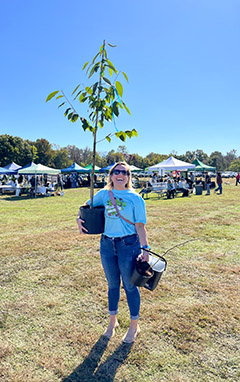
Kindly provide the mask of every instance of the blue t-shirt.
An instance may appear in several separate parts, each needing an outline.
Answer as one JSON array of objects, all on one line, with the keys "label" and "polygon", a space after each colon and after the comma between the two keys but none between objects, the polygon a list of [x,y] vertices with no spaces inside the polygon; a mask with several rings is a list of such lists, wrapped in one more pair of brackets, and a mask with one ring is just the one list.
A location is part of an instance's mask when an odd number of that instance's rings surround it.
[{"label": "blue t-shirt", "polygon": [[[109,194],[109,191],[105,189],[98,191],[94,196],[93,201],[93,207],[104,205],[105,207],[105,223],[104,234],[109,237],[121,237],[134,234],[136,231],[135,226],[131,224],[126,222],[121,218],[117,214],[116,210],[112,204]],[[122,216],[127,219],[133,223],[141,223],[146,224],[146,218],[145,203],[142,197],[134,191],[129,189],[123,190],[118,190],[112,189],[113,194],[116,201],[117,206]],[[90,199],[87,203],[90,204]]]}]

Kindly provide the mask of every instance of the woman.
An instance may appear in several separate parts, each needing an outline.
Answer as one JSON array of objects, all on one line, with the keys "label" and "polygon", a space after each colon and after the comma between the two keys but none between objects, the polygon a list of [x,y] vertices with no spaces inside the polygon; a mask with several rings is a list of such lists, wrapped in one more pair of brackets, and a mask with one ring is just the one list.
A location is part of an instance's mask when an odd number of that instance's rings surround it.
[{"label": "woman", "polygon": [[[104,334],[108,338],[112,337],[115,333],[115,328],[119,325],[117,320],[118,306],[120,295],[120,286],[121,278],[126,293],[130,314],[131,320],[129,329],[123,339],[123,342],[132,343],[140,332],[140,328],[138,324],[140,305],[140,295],[138,287],[131,284],[130,279],[132,273],[135,265],[136,258],[140,257],[142,261],[149,261],[148,253],[145,251],[140,255],[141,251],[140,246],[146,249],[149,248],[145,229],[146,219],[145,204],[141,196],[132,189],[131,174],[129,166],[124,162],[118,162],[110,169],[107,186],[104,189],[99,191],[94,197],[93,202],[93,206],[105,205],[105,226],[103,235],[101,236],[100,251],[102,264],[108,284],[108,302],[110,317],[110,322]],[[118,209],[121,215],[130,222],[127,222],[119,216],[111,200],[109,192],[112,192]],[[88,231],[83,225],[84,221],[78,217],[77,222],[81,234]],[[88,200],[85,205],[91,203]]]}]

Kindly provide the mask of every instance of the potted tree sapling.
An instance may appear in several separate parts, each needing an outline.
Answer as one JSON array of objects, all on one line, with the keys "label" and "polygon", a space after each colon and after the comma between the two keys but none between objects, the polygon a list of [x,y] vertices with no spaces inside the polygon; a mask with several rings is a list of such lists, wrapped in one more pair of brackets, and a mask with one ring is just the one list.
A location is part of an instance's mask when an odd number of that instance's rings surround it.
[{"label": "potted tree sapling", "polygon": [[[117,70],[113,64],[108,58],[105,41],[91,62],[85,62],[83,69],[88,75],[88,79],[97,74],[97,81],[93,82],[90,86],[85,86],[79,83],[72,93],[73,101],[77,101],[81,104],[88,103],[88,118],[86,118],[78,112],[63,91],[54,91],[48,95],[46,102],[54,98],[61,101],[58,107],[68,106],[63,114],[72,123],[80,122],[84,131],[89,130],[92,134],[93,141],[92,160],[92,166],[90,188],[90,207],[81,207],[80,212],[81,217],[85,222],[85,226],[88,230],[88,234],[95,234],[102,233],[104,228],[104,207],[99,207],[93,208],[94,184],[95,161],[96,153],[97,136],[98,130],[104,127],[105,122],[115,122],[115,117],[119,117],[120,109],[124,109],[131,114],[128,108],[122,99],[123,91],[123,87],[118,77],[122,74],[126,81],[128,81],[126,73]],[[123,141],[128,137],[137,136],[137,130],[133,130],[119,131],[109,134],[103,138],[110,142],[113,135]],[[109,46],[114,48],[114,45],[108,44]]]}]

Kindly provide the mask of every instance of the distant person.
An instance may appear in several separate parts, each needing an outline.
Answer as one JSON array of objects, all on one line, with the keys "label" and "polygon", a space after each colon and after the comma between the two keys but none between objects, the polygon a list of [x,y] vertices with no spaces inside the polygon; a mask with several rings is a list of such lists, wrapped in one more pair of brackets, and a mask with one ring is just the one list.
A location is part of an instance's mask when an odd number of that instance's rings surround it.
[{"label": "distant person", "polygon": [[152,177],[152,183],[156,183],[157,181],[157,175],[155,172]]},{"label": "distant person", "polygon": [[63,183],[62,176],[59,174],[58,173],[57,180],[58,186],[61,190],[62,192],[63,188]]},{"label": "distant person", "polygon": [[207,191],[205,195],[210,195],[211,178],[209,174],[210,173],[207,173],[205,179]]},{"label": "distant person", "polygon": [[236,176],[236,184],[235,184],[237,187],[238,183],[240,183],[240,176],[239,171]]},{"label": "distant person", "polygon": [[171,181],[172,180],[168,179],[167,184],[167,197],[168,199],[173,198],[174,198],[175,194],[175,187]]},{"label": "distant person", "polygon": [[18,181],[19,184],[23,183],[23,176],[24,175],[20,174],[18,180]]},{"label": "distant person", "polygon": [[177,188],[178,190],[183,192],[182,196],[185,197],[189,195],[189,191],[187,187],[187,182],[184,181],[184,178],[181,178],[178,183],[178,187]]},{"label": "distant person", "polygon": [[220,195],[221,193],[222,195],[222,180],[221,173],[219,172],[217,173],[217,177],[216,181],[218,186],[214,191],[215,194],[218,190]]},{"label": "distant person", "polygon": [[32,176],[30,180],[31,187],[34,188],[36,184],[36,180],[35,176]]},{"label": "distant person", "polygon": [[193,186],[193,185],[195,181],[195,177],[193,173],[194,172],[190,172],[190,177],[188,178],[187,179],[189,185],[192,190]]}]

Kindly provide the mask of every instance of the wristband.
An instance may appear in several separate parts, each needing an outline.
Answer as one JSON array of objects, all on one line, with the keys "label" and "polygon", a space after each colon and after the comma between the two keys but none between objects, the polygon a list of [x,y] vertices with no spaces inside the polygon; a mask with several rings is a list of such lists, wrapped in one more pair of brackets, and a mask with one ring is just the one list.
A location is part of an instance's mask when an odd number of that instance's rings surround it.
[{"label": "wristband", "polygon": [[151,250],[151,247],[149,245],[145,245],[141,247],[143,248],[141,249],[147,249]]}]

